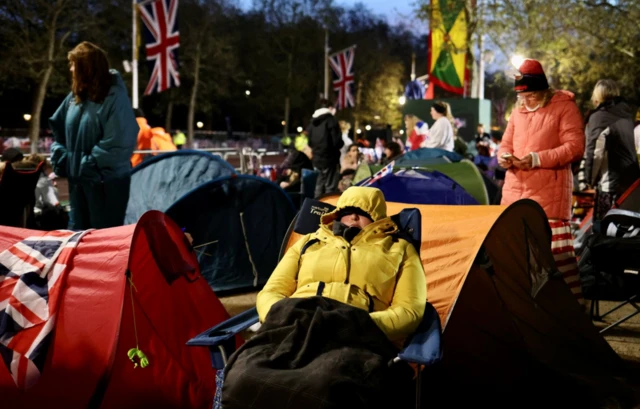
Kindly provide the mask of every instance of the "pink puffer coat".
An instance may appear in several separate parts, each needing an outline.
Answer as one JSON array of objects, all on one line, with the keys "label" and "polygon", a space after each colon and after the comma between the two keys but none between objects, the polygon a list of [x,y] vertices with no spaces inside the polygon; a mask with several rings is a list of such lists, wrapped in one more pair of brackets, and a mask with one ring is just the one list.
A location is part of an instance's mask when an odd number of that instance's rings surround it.
[{"label": "pink puffer coat", "polygon": [[532,152],[538,153],[541,166],[530,170],[520,170],[513,167],[507,171],[501,205],[508,205],[520,199],[527,198],[538,202],[544,209],[549,219],[569,220],[571,215],[573,180],[570,164],[583,156],[585,145],[585,138],[582,116],[575,102],[573,93],[566,91],[557,91],[546,106],[530,113],[525,107],[515,108],[511,116],[498,153],[499,157],[506,153],[511,153],[518,158],[522,158]]}]

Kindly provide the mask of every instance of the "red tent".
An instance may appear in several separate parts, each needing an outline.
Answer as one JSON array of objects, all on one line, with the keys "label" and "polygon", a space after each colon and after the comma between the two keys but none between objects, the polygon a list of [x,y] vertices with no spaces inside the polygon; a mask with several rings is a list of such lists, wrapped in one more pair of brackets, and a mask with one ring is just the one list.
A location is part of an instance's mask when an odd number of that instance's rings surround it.
[{"label": "red tent", "polygon": [[[149,211],[134,225],[91,231],[82,238],[66,279],[63,299],[60,304],[52,340],[48,347],[45,364],[37,384],[24,392],[18,389],[5,365],[0,360],[0,408],[40,408],[44,405],[68,408],[210,408],[215,390],[214,374],[208,353],[205,349],[188,347],[184,344],[194,336],[229,317],[224,308],[200,273],[196,257],[178,226],[162,212]],[[30,236],[38,236],[38,231],[3,227],[0,237],[0,252]],[[139,348],[149,358],[150,366],[134,368],[126,353],[136,346],[136,334]]]}]

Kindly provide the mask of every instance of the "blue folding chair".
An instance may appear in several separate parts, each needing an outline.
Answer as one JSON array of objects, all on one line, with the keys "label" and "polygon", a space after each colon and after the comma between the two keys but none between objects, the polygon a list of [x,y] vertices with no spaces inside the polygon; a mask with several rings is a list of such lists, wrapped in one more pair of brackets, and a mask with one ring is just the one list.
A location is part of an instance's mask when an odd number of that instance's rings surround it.
[{"label": "blue folding chair", "polygon": [[[219,373],[216,377],[217,389],[213,409],[220,409],[221,387],[223,379],[222,371],[226,365],[229,357],[235,350],[235,339],[236,335],[259,322],[258,310],[254,307],[207,330],[188,341],[187,346],[205,346],[209,348],[212,364]],[[400,352],[396,360],[427,367],[434,365],[442,359],[441,334],[441,323],[436,310],[431,304],[427,303],[422,321],[416,331],[406,342],[404,347]],[[421,215],[418,209],[412,208],[403,210],[390,218],[399,226],[400,237],[411,242],[419,253],[421,242]],[[306,210],[313,206],[332,206],[312,199],[306,199],[301,210],[293,221],[284,243],[288,242],[291,232],[306,234],[314,232],[317,228],[320,216]],[[420,408],[422,377],[421,369],[416,378],[416,408]]]}]

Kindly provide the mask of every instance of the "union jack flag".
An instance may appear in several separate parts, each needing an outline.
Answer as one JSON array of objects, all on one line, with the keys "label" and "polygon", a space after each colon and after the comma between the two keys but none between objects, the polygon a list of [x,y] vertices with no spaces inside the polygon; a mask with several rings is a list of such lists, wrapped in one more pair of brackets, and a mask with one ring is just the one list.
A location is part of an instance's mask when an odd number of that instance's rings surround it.
[{"label": "union jack flag", "polygon": [[336,109],[340,109],[355,106],[354,93],[354,84],[355,84],[353,71],[355,47],[355,45],[343,51],[329,56],[329,63],[332,69],[333,75],[333,89],[338,93],[337,101],[335,105]]},{"label": "union jack flag", "polygon": [[144,28],[147,61],[152,72],[150,80],[143,95],[147,95],[157,92],[161,92],[173,87],[180,87],[180,82],[177,59],[177,48],[179,48],[179,35],[177,18],[178,0],[155,0],[138,6],[141,18],[144,23]]},{"label": "union jack flag", "polygon": [[44,233],[44,236],[29,237],[0,253],[0,357],[8,369],[18,389],[26,390],[36,384],[39,378],[45,363],[51,333],[55,325],[57,310],[61,300],[69,262],[74,255],[79,241],[88,231],[76,232],[61,230]]},{"label": "union jack flag", "polygon": [[392,161],[377,172],[369,178],[366,179],[357,184],[357,186],[368,186],[388,175],[393,173],[393,169],[396,161]]}]

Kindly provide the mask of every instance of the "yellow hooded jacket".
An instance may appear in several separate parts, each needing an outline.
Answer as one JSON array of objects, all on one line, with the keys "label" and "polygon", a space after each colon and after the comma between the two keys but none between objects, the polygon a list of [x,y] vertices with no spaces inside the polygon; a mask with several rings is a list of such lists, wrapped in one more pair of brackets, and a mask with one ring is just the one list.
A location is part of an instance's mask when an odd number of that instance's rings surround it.
[{"label": "yellow hooded jacket", "polygon": [[[369,311],[370,300],[373,301],[372,319],[391,341],[400,341],[415,331],[422,318],[426,302],[426,281],[420,258],[413,245],[392,235],[399,229],[386,215],[386,204],[382,193],[379,189],[366,187],[351,187],[344,192],[338,202],[336,210],[323,216],[320,228],[314,233],[304,236],[288,250],[257,297],[257,309],[262,323],[265,319],[272,305],[286,297],[315,297],[320,282],[326,283],[322,295]],[[372,216],[373,222],[357,234],[350,243],[342,237],[332,234],[333,221],[337,218],[338,211],[346,207],[358,207]],[[304,245],[312,239],[319,239],[316,243],[309,246],[300,258],[300,252]]]}]

